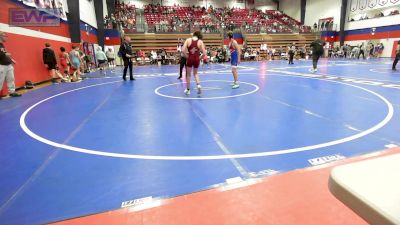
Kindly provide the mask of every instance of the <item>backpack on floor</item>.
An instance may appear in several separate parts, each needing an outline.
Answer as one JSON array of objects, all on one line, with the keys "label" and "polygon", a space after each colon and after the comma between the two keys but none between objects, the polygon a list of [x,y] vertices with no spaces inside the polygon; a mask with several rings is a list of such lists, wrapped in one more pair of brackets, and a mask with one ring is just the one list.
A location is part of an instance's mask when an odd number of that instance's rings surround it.
[{"label": "backpack on floor", "polygon": [[34,87],[34,83],[33,85],[32,81],[28,80],[25,82],[25,86],[23,86],[27,89],[33,89]]}]

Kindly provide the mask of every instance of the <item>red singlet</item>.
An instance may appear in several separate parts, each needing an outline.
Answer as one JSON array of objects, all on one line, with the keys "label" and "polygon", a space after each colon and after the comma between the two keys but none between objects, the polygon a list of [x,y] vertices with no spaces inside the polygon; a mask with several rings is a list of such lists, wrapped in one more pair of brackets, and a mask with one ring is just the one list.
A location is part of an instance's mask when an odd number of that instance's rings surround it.
[{"label": "red singlet", "polygon": [[193,38],[191,44],[188,48],[189,53],[189,57],[188,57],[186,65],[187,67],[191,67],[198,68],[200,64],[200,50],[198,47],[198,40],[193,40]]}]

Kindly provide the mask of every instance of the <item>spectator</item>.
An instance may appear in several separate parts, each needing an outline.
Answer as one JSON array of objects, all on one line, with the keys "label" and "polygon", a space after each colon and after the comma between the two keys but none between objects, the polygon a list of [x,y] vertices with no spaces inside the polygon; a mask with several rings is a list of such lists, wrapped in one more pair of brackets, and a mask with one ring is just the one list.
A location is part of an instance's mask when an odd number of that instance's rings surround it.
[{"label": "spectator", "polygon": [[361,54],[363,55],[363,59],[365,59],[365,48],[364,43],[360,43],[362,44],[359,46],[360,51],[359,49],[359,55],[358,53],[357,59],[359,59]]},{"label": "spectator", "polygon": [[158,57],[156,51],[152,50],[151,53],[151,63],[154,64],[152,63],[156,64],[157,63],[157,59]]},{"label": "spectator", "polygon": [[165,64],[166,62],[166,52],[164,48],[162,48],[160,52],[160,53],[162,64]]},{"label": "spectator", "polygon": [[79,45],[75,45],[77,46],[73,46],[73,48],[70,53],[71,67],[71,68],[74,72],[73,73],[73,78],[75,81],[79,81],[82,80],[81,75],[80,66],[81,68],[81,60],[79,50]]},{"label": "spectator", "polygon": [[355,46],[351,51],[351,53],[350,58],[354,58],[358,57],[360,52],[360,48],[357,46]]},{"label": "spectator", "polygon": [[111,49],[113,48],[108,48],[108,51],[106,52],[106,56],[108,60],[108,63],[110,67],[114,67],[116,66],[115,63],[115,54],[113,50]]},{"label": "spectator", "polygon": [[366,50],[367,59],[369,59],[370,58],[373,52],[374,51],[370,51],[373,49],[373,45],[374,44],[370,43],[368,45],[367,43]]},{"label": "spectator", "polygon": [[5,80],[8,88],[9,96],[13,97],[17,97],[21,96],[20,94],[16,93],[15,86],[14,70],[13,65],[16,62],[11,58],[11,54],[7,52],[5,48],[4,43],[5,42],[7,37],[5,33],[0,31],[0,91],[3,87],[3,84]]},{"label": "spectator", "polygon": [[293,62],[296,49],[295,43],[292,43],[292,45],[289,45],[288,48],[288,53],[289,57],[288,64],[294,64],[294,62]]},{"label": "spectator", "polygon": [[107,57],[103,50],[101,46],[99,46],[96,53],[96,57],[98,64],[101,73],[106,73],[105,70],[105,68],[107,64]]},{"label": "spectator", "polygon": [[64,47],[60,47],[60,50],[61,52],[59,56],[61,69],[60,67],[60,69],[64,74],[68,81],[70,81],[69,77],[70,65],[70,58]]},{"label": "spectator", "polygon": [[381,43],[380,43],[378,49],[378,57],[381,57],[382,53],[383,55],[384,45]]},{"label": "spectator", "polygon": [[52,78],[52,82],[56,84],[58,83],[57,78],[57,77],[61,79],[60,80],[64,82],[68,80],[62,76],[60,72],[59,74],[57,63],[57,60],[53,49],[51,48],[51,44],[46,42],[45,47],[43,50],[43,61],[46,68],[48,69],[49,73],[49,74]]}]

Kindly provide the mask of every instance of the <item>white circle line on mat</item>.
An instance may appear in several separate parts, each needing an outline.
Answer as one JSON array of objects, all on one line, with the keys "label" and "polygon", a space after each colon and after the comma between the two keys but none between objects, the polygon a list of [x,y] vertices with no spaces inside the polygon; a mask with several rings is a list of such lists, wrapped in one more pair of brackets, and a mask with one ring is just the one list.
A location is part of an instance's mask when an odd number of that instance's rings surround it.
[{"label": "white circle line on mat", "polygon": [[[296,76],[296,78],[313,79],[324,80],[322,81],[332,82],[354,87],[365,91],[376,96],[386,104],[388,112],[384,119],[372,127],[368,129],[347,137],[319,144],[294,148],[261,152],[253,153],[235,154],[215,155],[191,156],[177,155],[173,156],[151,155],[127,154],[102,151],[71,146],[52,141],[38,135],[30,130],[27,126],[25,121],[27,116],[30,111],[39,105],[49,100],[65,94],[93,87],[120,82],[120,81],[109,82],[105,83],[92,85],[71,90],[57,94],[42,100],[31,106],[25,111],[23,113],[20,118],[20,125],[22,129],[26,134],[40,142],[54,147],[61,148],[66,150],[95,155],[118,158],[140,159],[153,160],[210,160],[231,159],[246,158],[261,157],[286,154],[300,152],[309,151],[344,143],[358,139],[374,132],[386,125],[392,118],[394,113],[393,105],[384,97],[377,93],[362,87],[351,84],[336,81],[319,79],[319,78],[304,77]],[[275,75],[278,76],[291,76],[289,75]]]},{"label": "white circle line on mat", "polygon": [[[224,99],[238,97],[248,95],[256,92],[259,90],[259,86],[256,85],[251,83],[244,82],[240,82],[240,84],[246,84],[254,87],[255,88],[251,91],[239,94],[226,96],[212,97],[191,97],[183,96],[184,94],[182,91],[182,96],[173,96],[167,95],[160,93],[160,90],[166,87],[177,85],[185,84],[186,82],[179,83],[175,83],[164,85],[159,87],[154,90],[155,94],[156,94],[163,97],[174,99],[193,100],[207,100]],[[223,82],[230,83],[233,81],[221,80],[204,80],[206,81],[202,81],[202,83],[211,82]],[[229,87],[228,87],[226,88],[231,88]]]}]

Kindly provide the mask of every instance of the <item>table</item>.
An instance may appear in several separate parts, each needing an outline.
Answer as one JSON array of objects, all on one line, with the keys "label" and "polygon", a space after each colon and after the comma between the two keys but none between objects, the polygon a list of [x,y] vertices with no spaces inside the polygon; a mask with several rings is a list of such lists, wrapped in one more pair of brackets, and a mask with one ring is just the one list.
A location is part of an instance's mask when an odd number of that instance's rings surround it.
[{"label": "table", "polygon": [[332,194],[359,215],[370,224],[383,225],[389,225],[400,224],[400,153],[387,156],[381,157],[348,164],[336,167],[332,170],[329,180],[329,188]]}]

